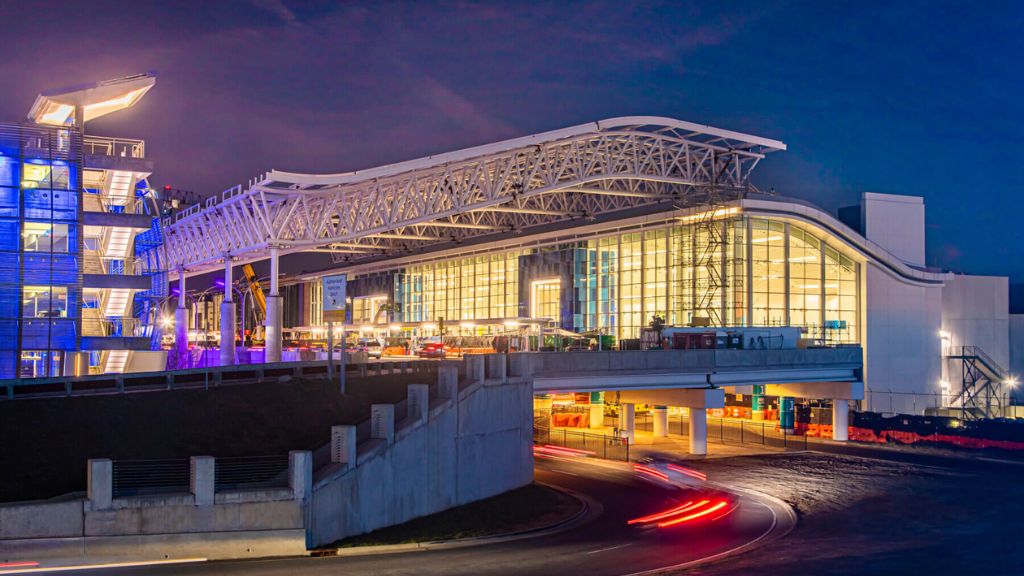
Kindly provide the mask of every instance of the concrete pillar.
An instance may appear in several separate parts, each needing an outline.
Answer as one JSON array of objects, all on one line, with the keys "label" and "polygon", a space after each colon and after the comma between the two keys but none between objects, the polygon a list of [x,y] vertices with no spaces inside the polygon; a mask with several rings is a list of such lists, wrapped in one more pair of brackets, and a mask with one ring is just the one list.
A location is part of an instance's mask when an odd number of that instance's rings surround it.
[{"label": "concrete pillar", "polygon": [[439,397],[449,399],[454,402],[458,402],[458,377],[459,379],[458,367],[453,365],[440,365],[437,372]]},{"label": "concrete pillar", "polygon": [[[180,363],[184,363],[184,357],[188,352],[188,312],[187,308],[181,306],[175,309],[175,347]],[[178,368],[184,368],[188,365],[179,365]]]},{"label": "concrete pillar", "polygon": [[503,354],[489,354],[485,356],[486,360],[486,374],[489,379],[496,380],[503,382],[507,379],[507,355]]},{"label": "concrete pillar", "polygon": [[331,462],[342,464],[348,467],[354,467],[357,462],[357,431],[355,425],[337,425],[331,427]]},{"label": "concrete pillar", "polygon": [[265,322],[266,354],[265,363],[281,362],[282,336],[282,317],[283,309],[279,289],[279,252],[277,248],[270,248],[270,293],[266,298],[266,318]]},{"label": "concrete pillar", "polygon": [[593,429],[604,428],[604,392],[592,392],[590,395],[590,419],[589,427]]},{"label": "concrete pillar", "polygon": [[313,478],[312,457],[312,451],[289,451],[289,486],[292,490],[294,499],[298,501],[304,501],[312,495],[312,482]]},{"label": "concrete pillar", "polygon": [[469,355],[464,358],[464,360],[466,367],[468,380],[471,382],[483,382],[486,376],[485,369],[485,356],[481,355]]},{"label": "concrete pillar", "polygon": [[707,455],[707,416],[706,409],[702,408],[692,408],[688,408],[689,414],[689,452],[693,455]]},{"label": "concrete pillar", "polygon": [[112,507],[113,478],[112,461],[108,459],[88,459],[87,464],[87,496],[93,510],[104,510]]},{"label": "concrete pillar", "polygon": [[429,415],[429,387],[425,384],[412,384],[407,387],[407,409],[408,417],[412,418],[414,422],[426,422]]},{"label": "concrete pillar", "polygon": [[795,402],[793,397],[780,396],[779,400],[780,420],[780,428],[789,431],[795,430]]},{"label": "concrete pillar", "polygon": [[619,426],[622,436],[625,437],[630,445],[635,444],[635,405],[631,403],[621,403],[619,410]]},{"label": "concrete pillar", "polygon": [[756,421],[764,421],[764,385],[753,385],[753,392],[751,400],[752,408],[752,419]]},{"label": "concrete pillar", "polygon": [[653,436],[657,438],[664,438],[668,436],[668,411],[666,406],[655,406],[653,410]]},{"label": "concrete pillar", "polygon": [[190,491],[194,496],[195,506],[209,506],[215,504],[215,461],[214,457],[208,456],[195,456],[190,458]]},{"label": "concrete pillar", "polygon": [[395,426],[394,417],[394,404],[373,404],[371,407],[371,438],[378,439],[384,439],[389,446],[393,442]]},{"label": "concrete pillar", "polygon": [[220,307],[220,366],[230,366],[235,365],[236,361],[235,332],[236,334],[235,311],[235,302],[223,301]]},{"label": "concrete pillar", "polygon": [[836,441],[847,441],[849,429],[849,402],[845,399],[834,399],[832,413],[832,439]]}]

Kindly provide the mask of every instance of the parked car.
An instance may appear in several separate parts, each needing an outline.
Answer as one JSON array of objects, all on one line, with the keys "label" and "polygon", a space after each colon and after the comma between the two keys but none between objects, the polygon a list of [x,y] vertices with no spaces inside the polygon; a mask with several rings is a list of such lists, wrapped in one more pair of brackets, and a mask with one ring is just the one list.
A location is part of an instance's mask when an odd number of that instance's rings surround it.
[{"label": "parked car", "polygon": [[416,355],[421,358],[445,358],[445,346],[441,343],[433,342],[424,344],[421,348],[417,350]]},{"label": "parked car", "polygon": [[368,357],[381,359],[383,348],[379,341],[375,339],[369,339],[363,338],[359,340],[359,350],[367,352]]}]

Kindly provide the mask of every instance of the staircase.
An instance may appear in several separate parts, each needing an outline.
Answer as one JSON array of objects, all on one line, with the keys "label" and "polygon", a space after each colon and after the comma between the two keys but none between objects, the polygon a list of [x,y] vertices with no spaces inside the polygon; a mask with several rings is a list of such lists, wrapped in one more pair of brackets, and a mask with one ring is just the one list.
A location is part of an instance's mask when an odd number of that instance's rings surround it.
[{"label": "staircase", "polygon": [[110,227],[106,240],[103,246],[103,254],[104,258],[121,260],[126,259],[133,235],[133,229],[125,227]]},{"label": "staircase", "polygon": [[109,202],[112,206],[125,206],[133,196],[133,192],[134,176],[133,172],[117,171],[113,171],[110,177],[107,195]]},{"label": "staircase", "polygon": [[978,346],[962,346],[953,348],[947,358],[959,362],[961,366],[962,384],[957,403],[961,411],[962,418],[971,419],[997,418],[1002,416],[1007,399],[1002,390],[1003,384],[1006,380],[1006,371]]},{"label": "staircase", "polygon": [[107,352],[104,368],[104,373],[123,373],[129,357],[130,351],[126,350],[111,350]]},{"label": "staircase", "polygon": [[128,288],[114,288],[109,290],[103,309],[103,317],[121,317],[125,316],[126,309],[132,297],[132,290]]},{"label": "staircase", "polygon": [[84,307],[81,309],[82,317],[82,336],[105,336],[106,334],[103,326],[101,313],[99,308],[93,307]]}]

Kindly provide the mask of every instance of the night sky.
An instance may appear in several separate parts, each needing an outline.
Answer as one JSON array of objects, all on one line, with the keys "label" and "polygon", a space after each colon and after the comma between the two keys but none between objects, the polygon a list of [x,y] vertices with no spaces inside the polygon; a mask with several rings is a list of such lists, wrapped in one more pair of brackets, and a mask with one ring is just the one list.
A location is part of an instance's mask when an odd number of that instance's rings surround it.
[{"label": "night sky", "polygon": [[925,196],[928,220],[928,264],[970,273],[1010,275],[1015,283],[1024,281],[1024,213],[1017,199],[1024,193],[1022,129],[1024,117],[1024,2],[764,2],[479,4],[470,2],[369,4],[272,0],[244,2],[1,2],[0,120],[22,120],[38,91],[153,70],[159,75],[157,85],[136,108],[89,123],[89,133],[143,138],[157,165],[150,182],[212,194],[271,169],[317,172],[349,171],[614,116],[663,115],[783,140],[790,148],[763,161],[754,180],[759,187],[812,201],[830,210],[857,202],[862,190]]}]

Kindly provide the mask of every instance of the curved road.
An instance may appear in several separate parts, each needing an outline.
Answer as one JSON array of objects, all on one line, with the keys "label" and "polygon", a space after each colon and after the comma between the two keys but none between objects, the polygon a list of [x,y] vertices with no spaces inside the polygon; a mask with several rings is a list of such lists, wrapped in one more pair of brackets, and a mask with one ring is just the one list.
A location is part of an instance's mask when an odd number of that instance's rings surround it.
[{"label": "curved road", "polygon": [[604,512],[571,529],[552,535],[476,546],[351,557],[292,558],[214,562],[83,571],[87,574],[177,575],[230,574],[294,576],[298,574],[323,574],[380,576],[406,574],[431,575],[523,575],[584,574],[588,576],[624,575],[693,563],[756,543],[764,543],[789,531],[792,520],[786,507],[748,495],[739,495],[739,506],[731,514],[715,521],[698,521],[668,528],[628,526],[627,520],[662,511],[685,502],[688,490],[640,477],[627,465],[598,461],[537,459],[536,480],[585,494],[600,503]]}]

